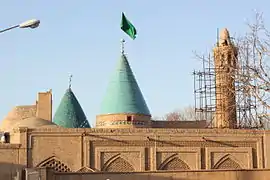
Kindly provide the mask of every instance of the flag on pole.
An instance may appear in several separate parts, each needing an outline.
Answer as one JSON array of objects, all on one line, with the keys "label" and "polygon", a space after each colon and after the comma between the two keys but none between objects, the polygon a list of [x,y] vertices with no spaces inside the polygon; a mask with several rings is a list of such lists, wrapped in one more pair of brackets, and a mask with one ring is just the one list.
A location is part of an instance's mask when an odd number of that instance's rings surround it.
[{"label": "flag on pole", "polygon": [[137,33],[136,29],[132,23],[126,18],[123,12],[122,13],[122,18],[121,25],[121,29],[127,34],[134,40],[136,37]]}]

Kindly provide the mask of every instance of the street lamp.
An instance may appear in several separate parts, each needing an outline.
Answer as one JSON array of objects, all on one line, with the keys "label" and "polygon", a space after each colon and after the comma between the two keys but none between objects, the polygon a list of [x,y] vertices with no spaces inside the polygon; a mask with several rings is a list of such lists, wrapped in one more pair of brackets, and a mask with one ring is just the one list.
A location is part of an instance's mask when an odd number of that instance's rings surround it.
[{"label": "street lamp", "polygon": [[36,28],[39,26],[40,22],[40,20],[32,19],[33,20],[29,20],[22,23],[21,24],[10,27],[3,30],[0,30],[0,33],[2,33],[9,30],[17,28],[33,28],[31,29]]}]

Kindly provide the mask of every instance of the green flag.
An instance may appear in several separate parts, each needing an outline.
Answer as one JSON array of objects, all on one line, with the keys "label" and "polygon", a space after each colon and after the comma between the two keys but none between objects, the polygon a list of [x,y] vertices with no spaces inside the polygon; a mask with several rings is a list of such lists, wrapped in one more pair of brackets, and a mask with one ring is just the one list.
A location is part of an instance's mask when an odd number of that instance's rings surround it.
[{"label": "green flag", "polygon": [[127,34],[134,40],[136,37],[137,33],[136,29],[132,23],[125,17],[124,13],[122,13],[121,29]]}]

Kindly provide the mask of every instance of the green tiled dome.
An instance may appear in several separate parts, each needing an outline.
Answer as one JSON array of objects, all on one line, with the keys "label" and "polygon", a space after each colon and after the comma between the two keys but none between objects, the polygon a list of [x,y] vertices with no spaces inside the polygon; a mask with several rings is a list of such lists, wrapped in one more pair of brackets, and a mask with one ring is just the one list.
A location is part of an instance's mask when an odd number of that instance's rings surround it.
[{"label": "green tiled dome", "polygon": [[72,91],[71,88],[69,88],[64,95],[55,113],[53,120],[54,123],[60,126],[67,128],[90,128],[89,122],[88,122],[86,117],[76,97]]},{"label": "green tiled dome", "polygon": [[101,114],[110,114],[131,113],[147,115],[150,115],[150,113],[141,91],[137,83],[128,61],[125,55],[122,55],[119,62],[115,72],[108,86],[107,92],[101,106]]}]

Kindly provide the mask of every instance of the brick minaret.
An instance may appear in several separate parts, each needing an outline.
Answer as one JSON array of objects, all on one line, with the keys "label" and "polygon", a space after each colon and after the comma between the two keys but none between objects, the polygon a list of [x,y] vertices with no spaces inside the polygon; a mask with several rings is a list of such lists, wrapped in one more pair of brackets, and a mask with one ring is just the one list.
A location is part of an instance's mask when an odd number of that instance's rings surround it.
[{"label": "brick minaret", "polygon": [[225,29],[220,32],[220,39],[217,45],[214,49],[214,58],[216,77],[215,86],[216,84],[216,111],[214,123],[214,127],[219,128],[236,128],[237,119],[236,114],[235,88],[235,72],[237,60],[237,49],[232,42],[230,38],[228,30]]}]

